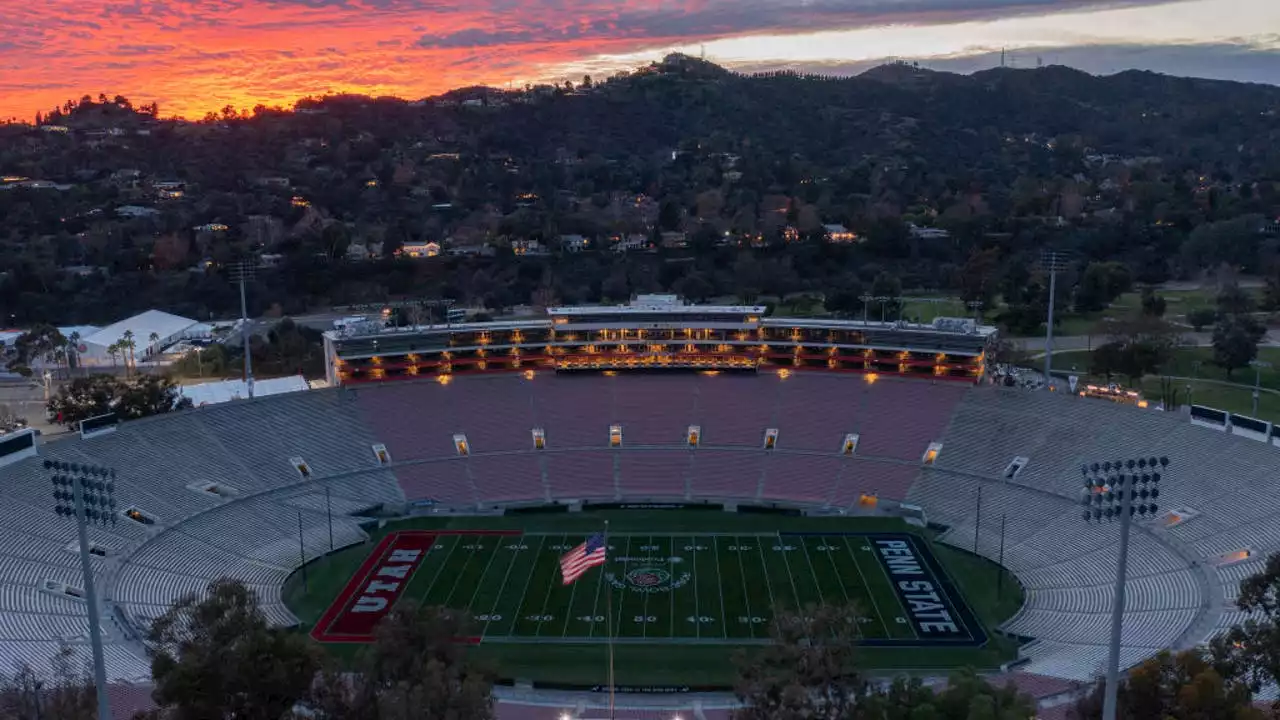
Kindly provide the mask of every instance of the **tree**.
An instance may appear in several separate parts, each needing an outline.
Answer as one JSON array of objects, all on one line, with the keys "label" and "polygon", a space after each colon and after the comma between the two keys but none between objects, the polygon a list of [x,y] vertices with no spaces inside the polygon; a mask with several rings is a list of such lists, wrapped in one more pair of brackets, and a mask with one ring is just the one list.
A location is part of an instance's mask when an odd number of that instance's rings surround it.
[{"label": "tree", "polygon": [[1125,375],[1134,386],[1145,375],[1155,373],[1171,358],[1179,339],[1173,327],[1158,318],[1145,314],[1135,316],[1107,324],[1110,341],[1095,349],[1090,358],[1090,373],[1111,377],[1116,374]]},{"label": "tree", "polygon": [[157,332],[153,331],[148,336],[148,354],[152,360],[153,366],[158,358],[160,337]]},{"label": "tree", "polygon": [[443,608],[405,603],[396,606],[377,626],[373,642],[358,660],[358,673],[345,674],[329,667],[312,689],[310,705],[319,719],[330,720],[490,720],[494,717],[491,674],[469,661],[467,644],[457,642],[455,638],[475,635],[471,619],[466,614]]},{"label": "tree", "polygon": [[1163,317],[1166,310],[1167,304],[1165,298],[1155,293],[1154,287],[1146,286],[1141,290],[1141,310],[1143,315],[1154,317]]},{"label": "tree", "polygon": [[255,595],[239,582],[224,579],[211,583],[203,597],[194,594],[180,599],[153,623],[148,637],[153,649],[152,672],[155,688],[153,696],[160,708],[156,716],[181,720],[279,720],[307,695],[321,666],[317,651],[302,634],[269,627]]},{"label": "tree", "polygon": [[1240,582],[1236,605],[1239,609],[1253,615],[1243,623],[1235,626],[1211,642],[1210,649],[1215,668],[1224,676],[1238,679],[1256,693],[1266,685],[1280,682],[1280,553],[1271,553],[1261,571],[1245,578]]},{"label": "tree", "polygon": [[859,614],[854,607],[827,606],[809,608],[801,613],[777,612],[770,627],[771,644],[753,653],[741,651],[734,657],[738,672],[735,693],[745,706],[734,713],[735,720],[808,720],[812,718],[853,718],[854,710],[871,689],[858,668],[856,643]]},{"label": "tree", "polygon": [[68,367],[79,366],[79,351],[81,336],[78,331],[73,331],[67,338]]},{"label": "tree", "polygon": [[74,657],[69,648],[63,647],[51,660],[51,673],[38,673],[31,666],[24,664],[18,667],[12,676],[0,677],[0,716],[8,720],[94,720],[97,714],[96,691],[91,678],[83,671],[77,673],[71,665]]},{"label": "tree", "polygon": [[1101,311],[1121,294],[1130,288],[1132,281],[1128,268],[1119,262],[1090,262],[1086,268],[1076,289],[1075,302],[1075,311],[1082,313]]},{"label": "tree", "polygon": [[[1226,720],[1262,720],[1266,715],[1252,704],[1252,695],[1247,686],[1220,675],[1202,649],[1192,649],[1176,653],[1164,650],[1131,671],[1121,684],[1117,698],[1117,717],[1137,720],[1144,718],[1174,718]],[[1101,718],[1106,681],[1099,679],[1091,693],[1079,699],[1071,712],[1075,720],[1093,720]]]},{"label": "tree", "polygon": [[1192,309],[1186,313],[1186,317],[1187,323],[1191,325],[1196,332],[1200,332],[1203,328],[1213,324],[1217,317],[1217,310],[1207,307],[1201,307]]},{"label": "tree", "polygon": [[17,371],[21,368],[27,368],[39,361],[52,361],[54,352],[66,345],[67,340],[56,327],[42,322],[21,335],[14,341],[13,358],[8,364],[9,369]]},{"label": "tree", "polygon": [[119,391],[119,383],[114,376],[106,374],[94,374],[86,377],[77,378],[62,386],[58,390],[49,400],[47,408],[50,415],[55,421],[68,427],[76,427],[81,420],[111,412],[114,407]]},{"label": "tree", "polygon": [[1225,369],[1229,379],[1235,370],[1245,367],[1257,356],[1258,344],[1266,330],[1248,315],[1225,315],[1214,326],[1212,341],[1214,363]]},{"label": "tree", "polygon": [[889,320],[894,319],[901,314],[903,307],[901,298],[902,290],[902,284],[898,277],[887,272],[881,272],[875,278],[870,289],[870,295],[878,299],[873,301],[870,308],[870,312],[873,317],[878,315],[880,319]]},{"label": "tree", "polygon": [[119,390],[115,409],[123,419],[135,419],[190,408],[192,404],[190,399],[180,396],[178,384],[166,377],[157,375],[139,375],[129,382],[119,383]]},{"label": "tree", "polygon": [[125,363],[126,371],[126,375],[129,375],[135,367],[134,349],[136,345],[133,330],[127,329],[122,335],[118,343],[120,350],[128,355]]},{"label": "tree", "polygon": [[147,375],[127,380],[121,380],[110,374],[93,374],[86,377],[76,378],[65,384],[49,399],[48,410],[56,422],[73,428],[82,420],[111,412],[117,412],[122,419],[135,419],[192,407],[189,399],[180,397],[177,384],[163,376]]}]

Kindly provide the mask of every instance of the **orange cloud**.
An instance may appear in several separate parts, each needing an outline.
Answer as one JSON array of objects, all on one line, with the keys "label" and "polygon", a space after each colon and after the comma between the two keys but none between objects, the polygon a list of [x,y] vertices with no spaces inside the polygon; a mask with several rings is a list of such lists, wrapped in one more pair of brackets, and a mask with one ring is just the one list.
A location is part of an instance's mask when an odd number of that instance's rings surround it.
[{"label": "orange cloud", "polygon": [[341,92],[421,97],[472,84],[505,85],[565,74],[566,66],[601,67],[594,59],[725,37],[865,26],[896,22],[949,22],[973,16],[1044,12],[1098,4],[1142,4],[1153,0],[893,0],[497,0],[457,3],[444,0],[3,0],[6,9],[0,15],[0,118],[28,119],[73,97],[102,92],[127,95],[137,104],[157,100],[163,114],[197,118],[228,105],[247,109],[259,104],[289,106],[300,97]]}]

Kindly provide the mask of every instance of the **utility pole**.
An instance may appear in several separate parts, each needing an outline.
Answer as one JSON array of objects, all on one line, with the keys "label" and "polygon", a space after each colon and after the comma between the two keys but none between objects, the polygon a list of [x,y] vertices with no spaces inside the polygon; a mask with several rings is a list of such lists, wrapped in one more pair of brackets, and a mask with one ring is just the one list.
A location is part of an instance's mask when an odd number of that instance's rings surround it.
[{"label": "utility pole", "polygon": [[251,400],[254,396],[254,381],[252,372],[251,351],[249,335],[249,323],[247,315],[246,288],[246,283],[252,280],[256,269],[254,263],[250,260],[242,260],[230,266],[232,280],[239,284],[241,308],[241,335],[244,358],[244,379],[246,383],[248,396]]},{"label": "utility pole", "polygon": [[1260,378],[1261,368],[1272,368],[1272,363],[1267,361],[1259,360],[1254,360],[1249,363],[1255,370],[1255,384],[1252,396],[1252,414],[1254,418],[1258,418],[1258,409],[1260,397]]},{"label": "utility pole", "polygon": [[1052,379],[1051,372],[1052,364],[1054,319],[1057,271],[1067,268],[1067,254],[1051,250],[1047,250],[1042,254],[1041,263],[1043,268],[1049,272],[1050,278],[1047,325],[1046,331],[1044,372],[1046,389],[1052,390]]}]

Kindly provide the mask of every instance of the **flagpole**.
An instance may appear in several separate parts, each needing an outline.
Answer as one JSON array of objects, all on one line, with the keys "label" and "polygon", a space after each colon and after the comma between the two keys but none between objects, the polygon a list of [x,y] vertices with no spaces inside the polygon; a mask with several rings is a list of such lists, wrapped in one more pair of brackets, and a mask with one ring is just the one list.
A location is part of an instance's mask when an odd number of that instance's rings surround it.
[{"label": "flagpole", "polygon": [[[609,586],[606,590],[607,612],[608,673],[609,697],[608,704],[610,720],[614,720],[615,706],[615,679],[612,616],[612,601],[613,587]],[[607,559],[609,551],[609,522],[606,518],[605,523],[603,542]]]}]

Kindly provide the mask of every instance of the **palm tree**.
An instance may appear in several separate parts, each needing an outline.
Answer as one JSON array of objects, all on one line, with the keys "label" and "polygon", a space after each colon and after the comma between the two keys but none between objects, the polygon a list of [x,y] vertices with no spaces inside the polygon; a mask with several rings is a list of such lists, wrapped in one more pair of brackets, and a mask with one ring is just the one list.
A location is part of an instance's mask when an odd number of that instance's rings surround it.
[{"label": "palm tree", "polygon": [[158,354],[159,348],[160,337],[157,332],[152,331],[149,335],[148,339],[149,345],[149,353],[152,365],[152,370],[154,371],[156,367],[156,362]]},{"label": "palm tree", "polygon": [[113,343],[107,347],[107,352],[112,359],[113,364],[113,368],[117,366],[117,357],[121,352],[121,348],[119,342]]},{"label": "palm tree", "polygon": [[132,370],[136,367],[135,363],[134,350],[136,346],[134,339],[134,334],[132,330],[126,330],[122,335],[119,344],[121,348],[128,351],[128,357],[126,361],[126,376],[130,375]]},{"label": "palm tree", "polygon": [[67,353],[68,375],[70,375],[70,370],[73,357],[77,367],[79,364],[79,349],[81,337],[80,332],[73,331],[67,339]]}]

